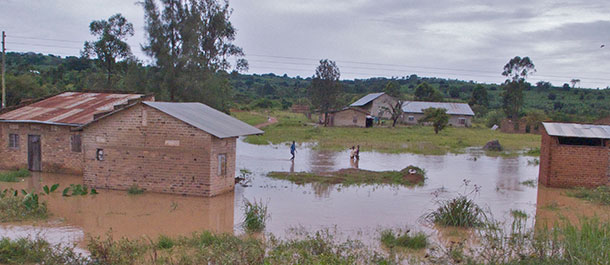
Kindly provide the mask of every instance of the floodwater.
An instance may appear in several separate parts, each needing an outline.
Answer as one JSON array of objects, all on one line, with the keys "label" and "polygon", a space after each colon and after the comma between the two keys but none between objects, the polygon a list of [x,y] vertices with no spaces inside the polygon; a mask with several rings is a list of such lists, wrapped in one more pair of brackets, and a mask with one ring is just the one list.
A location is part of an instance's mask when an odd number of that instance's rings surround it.
[{"label": "floodwater", "polygon": [[[314,231],[329,229],[344,238],[360,239],[366,242],[376,242],[380,229],[393,228],[406,228],[444,237],[447,232],[423,222],[422,216],[436,208],[436,201],[454,197],[459,193],[471,193],[476,183],[479,192],[471,194],[478,204],[490,210],[496,220],[510,220],[510,210],[521,210],[528,214],[533,226],[536,214],[539,222],[554,222],[562,215],[575,220],[581,215],[609,218],[610,207],[603,207],[565,196],[563,190],[523,186],[520,182],[537,178],[538,166],[528,163],[534,157],[490,157],[477,150],[470,150],[464,154],[451,154],[438,156],[407,154],[385,154],[373,152],[361,152],[358,165],[349,162],[349,152],[318,151],[311,144],[298,147],[295,162],[291,162],[288,145],[251,145],[239,140],[237,148],[237,171],[248,168],[252,173],[250,187],[237,185],[234,192],[211,198],[189,197],[174,195],[147,193],[140,195],[129,195],[124,191],[100,190],[98,195],[62,197],[61,190],[69,185],[83,183],[80,176],[39,173],[21,183],[14,184],[0,183],[1,188],[26,188],[40,190],[42,185],[61,184],[57,192],[43,197],[52,216],[46,221],[6,224],[0,224],[0,236],[16,237],[29,236],[41,236],[53,243],[79,242],[82,247],[87,236],[103,236],[110,231],[115,238],[121,237],[138,238],[144,236],[155,238],[159,235],[188,235],[194,231],[210,230],[216,232],[241,233],[240,224],[243,219],[242,207],[244,199],[266,202],[271,216],[265,231],[281,237],[289,237],[296,231]],[[385,186],[351,186],[310,184],[299,185],[266,177],[269,171],[322,172],[357,166],[367,170],[399,170],[410,165],[421,167],[428,171],[425,186],[417,187]]]}]

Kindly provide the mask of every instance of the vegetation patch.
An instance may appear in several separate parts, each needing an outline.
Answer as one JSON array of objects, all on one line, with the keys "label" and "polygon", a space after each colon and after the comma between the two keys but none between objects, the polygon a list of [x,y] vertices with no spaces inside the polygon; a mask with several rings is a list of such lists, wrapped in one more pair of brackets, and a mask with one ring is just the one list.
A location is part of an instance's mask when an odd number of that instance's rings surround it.
[{"label": "vegetation patch", "polygon": [[537,180],[535,179],[530,179],[532,180],[528,180],[520,182],[520,184],[526,186],[534,188],[537,186]]},{"label": "vegetation patch", "polygon": [[594,189],[580,188],[574,190],[567,193],[568,196],[574,197],[586,200],[600,204],[605,205],[610,205],[610,186],[600,186]]},{"label": "vegetation patch", "polygon": [[249,111],[232,111],[231,115],[240,120],[252,126],[264,123],[268,121],[268,116],[265,115],[260,113]]},{"label": "vegetation patch", "polygon": [[477,205],[472,199],[464,195],[461,195],[453,199],[439,202],[440,205],[438,209],[426,215],[425,219],[438,225],[446,226],[465,227],[474,227],[483,225],[486,217],[486,215],[482,208]]},{"label": "vegetation patch", "polygon": [[72,247],[63,247],[60,245],[53,246],[47,242],[41,239],[37,239],[33,240],[25,238],[14,240],[6,238],[0,238],[0,264],[58,264],[86,264],[90,262],[87,259],[76,253]]},{"label": "vegetation patch", "polygon": [[0,193],[0,222],[12,222],[30,220],[35,220],[46,219],[48,215],[46,202],[39,202],[39,195],[34,193],[27,193],[24,189],[20,192],[13,190],[5,190]]},{"label": "vegetation patch", "polygon": [[133,195],[137,195],[142,194],[144,193],[144,189],[140,188],[138,185],[134,184],[135,185],[130,186],[128,190],[127,191],[128,194]]},{"label": "vegetation patch", "polygon": [[314,183],[337,184],[341,184],[345,186],[356,185],[362,185],[385,184],[410,186],[423,185],[425,178],[425,170],[414,166],[410,166],[400,171],[383,171],[379,172],[357,169],[342,169],[337,171],[320,173],[308,173],[270,172],[267,176],[274,178],[288,180],[297,184]]},{"label": "vegetation patch", "polygon": [[428,247],[428,238],[426,234],[422,232],[415,233],[414,235],[410,235],[409,230],[402,234],[400,232],[396,233],[390,229],[381,231],[381,236],[380,240],[383,246],[390,248],[400,247],[412,249],[422,249]]},{"label": "vegetation patch", "polygon": [[244,212],[244,220],[242,226],[246,232],[260,232],[264,230],[267,221],[270,217],[268,210],[267,205],[261,201],[257,201],[251,202],[244,198],[244,204],[243,208]]},{"label": "vegetation patch", "polygon": [[14,171],[4,172],[0,173],[0,182],[16,182],[20,181],[21,178],[30,177],[31,175],[30,171],[26,169],[20,169],[16,171]]},{"label": "vegetation patch", "polygon": [[265,134],[257,136],[249,136],[245,138],[246,143],[266,145],[270,143],[279,144],[293,141],[302,142],[317,142],[316,148],[327,150],[344,150],[348,147],[357,144],[361,145],[361,150],[372,150],[385,153],[409,153],[439,155],[445,154],[449,152],[456,153],[464,152],[465,147],[481,147],[491,140],[497,139],[501,142],[506,152],[518,154],[523,150],[539,147],[540,141],[540,135],[530,134],[507,134],[478,126],[467,128],[448,127],[436,134],[430,133],[434,130],[428,126],[400,126],[395,128],[385,127],[361,128],[335,127],[325,127],[321,125],[313,125],[304,115],[278,111],[271,114],[278,119],[278,123],[265,127]]}]

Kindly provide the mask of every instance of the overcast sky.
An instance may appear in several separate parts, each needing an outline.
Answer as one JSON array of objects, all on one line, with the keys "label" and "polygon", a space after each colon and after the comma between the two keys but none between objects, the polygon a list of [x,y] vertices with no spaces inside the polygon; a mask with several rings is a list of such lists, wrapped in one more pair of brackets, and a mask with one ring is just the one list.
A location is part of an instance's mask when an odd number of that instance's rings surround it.
[{"label": "overcast sky", "polygon": [[[320,58],[328,58],[337,62],[344,79],[416,75],[498,83],[505,80],[500,74],[505,63],[514,56],[529,56],[536,65],[537,72],[528,80],[533,83],[541,79],[560,86],[574,78],[581,79],[580,87],[603,88],[610,85],[610,2],[589,0],[557,1],[515,0],[511,1],[391,0],[231,0],[230,5],[234,10],[231,20],[238,30],[236,44],[243,48],[250,63],[249,73],[271,73],[305,77],[312,76]],[[144,42],[143,9],[132,0],[0,0],[0,29],[7,31],[7,48],[11,51],[31,51],[61,55],[78,55],[85,40],[93,40],[88,31],[88,24],[93,20],[106,19],[116,13],[121,13],[135,26],[135,35],[129,41],[134,53],[143,61],[151,61],[141,51],[140,44]]]}]

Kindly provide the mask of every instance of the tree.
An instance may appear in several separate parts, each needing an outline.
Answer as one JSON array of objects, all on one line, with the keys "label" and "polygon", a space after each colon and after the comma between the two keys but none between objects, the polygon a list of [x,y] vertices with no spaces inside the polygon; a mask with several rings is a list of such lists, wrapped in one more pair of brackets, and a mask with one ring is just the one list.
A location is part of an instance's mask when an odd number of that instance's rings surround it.
[{"label": "tree", "polygon": [[570,83],[572,84],[571,88],[574,89],[576,85],[576,84],[580,83],[580,79],[571,79]]},{"label": "tree", "polygon": [[529,57],[522,57],[516,56],[510,60],[504,67],[502,75],[508,77],[503,87],[504,91],[502,92],[503,102],[503,108],[507,117],[516,118],[519,116],[519,112],[523,103],[523,91],[526,86],[525,79],[532,73],[536,71],[535,66]]},{"label": "tree", "polygon": [[538,91],[546,91],[551,89],[552,88],[552,84],[549,82],[544,81],[540,81],[536,83],[536,87],[538,88]]},{"label": "tree", "polygon": [[487,107],[489,106],[489,102],[487,89],[482,85],[478,84],[474,89],[470,98],[469,103],[471,105],[478,105],[482,106]]},{"label": "tree", "polygon": [[[163,85],[169,90],[169,96],[172,101],[176,100],[180,97],[185,98],[187,94],[196,93],[204,95],[211,89],[218,89],[209,94],[221,94],[227,86],[221,85],[210,88],[204,86],[209,79],[225,77],[216,73],[229,71],[232,67],[238,71],[247,70],[248,64],[246,60],[242,58],[244,54],[243,50],[234,44],[236,30],[230,22],[231,10],[227,1],[217,0],[163,0],[161,4],[162,12],[158,8],[156,0],[143,0],[142,4],[145,12],[145,27],[147,35],[147,42],[142,48],[154,61],[155,66],[159,68]],[[233,67],[228,59],[233,57],[237,58]],[[222,108],[227,108],[227,105],[213,107]],[[212,82],[220,84],[217,79]],[[222,102],[229,103],[223,100],[214,102]]]},{"label": "tree", "polygon": [[341,91],[341,86],[339,80],[340,76],[340,72],[335,62],[327,59],[320,60],[320,64],[316,69],[309,91],[309,95],[312,105],[322,113],[324,113],[324,125],[328,125],[328,112],[338,106],[338,97]]},{"label": "tree", "polygon": [[82,57],[90,58],[95,57],[102,67],[105,68],[107,75],[106,85],[108,90],[112,88],[111,79],[117,60],[125,59],[131,56],[131,51],[130,47],[125,41],[128,36],[133,36],[134,32],[133,25],[126,20],[121,14],[115,14],[107,20],[92,21],[89,26],[91,34],[98,37],[98,41],[92,42],[86,41],[84,44],[84,48],[81,53]]},{"label": "tree", "polygon": [[443,98],[440,92],[426,82],[423,82],[416,87],[415,96],[415,100],[422,101],[434,101],[432,102],[442,101]]},{"label": "tree", "polygon": [[386,111],[390,111],[392,122],[392,127],[396,127],[395,126],[398,120],[403,113],[402,107],[404,100],[401,92],[400,91],[400,85],[394,80],[390,80],[386,85],[384,92],[388,95],[392,97],[396,100],[395,104],[391,104],[389,107],[385,106],[381,107]]},{"label": "tree", "polygon": [[423,118],[419,120],[419,123],[431,122],[433,126],[436,135],[437,134],[447,126],[449,118],[449,115],[445,112],[447,112],[447,110],[443,108],[429,108],[424,110],[424,116]]}]

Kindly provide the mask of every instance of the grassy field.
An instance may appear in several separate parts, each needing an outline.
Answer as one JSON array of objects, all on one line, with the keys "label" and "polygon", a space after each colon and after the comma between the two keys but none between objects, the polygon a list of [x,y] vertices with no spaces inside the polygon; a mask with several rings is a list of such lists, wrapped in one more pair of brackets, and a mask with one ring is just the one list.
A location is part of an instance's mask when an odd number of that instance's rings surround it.
[{"label": "grassy field", "polygon": [[251,125],[255,125],[263,123],[267,121],[268,117],[267,115],[255,112],[247,111],[235,111],[231,113],[232,116],[242,121]]},{"label": "grassy field", "polygon": [[[400,171],[385,171],[379,172],[355,169],[344,169],[337,171],[318,174],[303,172],[296,173],[282,172],[270,172],[267,176],[274,178],[288,180],[297,184],[314,183],[337,184],[341,184],[345,186],[356,185],[387,184],[391,184],[408,186],[423,185],[425,180],[424,171],[416,167],[410,167],[407,168]],[[412,175],[407,172],[411,168],[415,169],[417,173]]]},{"label": "grassy field", "polygon": [[[314,126],[304,115],[278,111],[270,113],[280,121],[264,129],[265,134],[260,136],[248,136],[245,141],[252,144],[278,144],[292,141],[303,142],[318,142],[317,148],[329,150],[342,150],[355,145],[360,145],[361,150],[368,151],[372,150],[387,153],[445,154],[449,152],[456,153],[463,152],[466,147],[481,147],[491,140],[498,139],[505,149],[505,153],[490,153],[500,155],[514,153],[523,150],[539,148],[540,144],[540,136],[529,134],[506,134],[483,127],[467,128],[457,128],[449,127],[435,135],[432,127],[426,126],[403,126],[395,128],[358,128]],[[249,115],[243,114],[246,122],[253,120]]]}]

